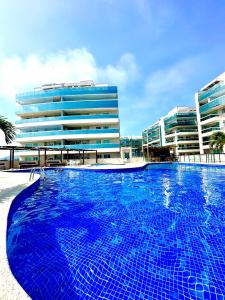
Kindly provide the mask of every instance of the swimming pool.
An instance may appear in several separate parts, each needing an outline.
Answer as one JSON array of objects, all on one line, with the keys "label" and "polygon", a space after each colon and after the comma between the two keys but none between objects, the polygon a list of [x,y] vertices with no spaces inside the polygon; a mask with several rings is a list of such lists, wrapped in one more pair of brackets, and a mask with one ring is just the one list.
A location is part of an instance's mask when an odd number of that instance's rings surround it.
[{"label": "swimming pool", "polygon": [[67,169],[63,171],[55,170],[46,170],[46,177],[35,192],[17,198],[11,208],[8,220],[7,253],[12,272],[26,292],[34,299],[158,299],[225,299],[225,168],[176,164],[153,164],[142,170],[125,172],[121,171],[114,172],[104,171],[99,172]]}]

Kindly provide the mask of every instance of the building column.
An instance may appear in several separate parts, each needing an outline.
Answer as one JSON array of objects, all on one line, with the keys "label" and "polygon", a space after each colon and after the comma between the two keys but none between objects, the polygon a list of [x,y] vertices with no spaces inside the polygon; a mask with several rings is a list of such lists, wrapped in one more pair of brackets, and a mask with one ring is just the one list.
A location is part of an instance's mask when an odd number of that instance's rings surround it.
[{"label": "building column", "polygon": [[38,165],[40,168],[40,149],[38,149]]},{"label": "building column", "polygon": [[201,127],[201,121],[200,108],[199,104],[198,93],[195,93],[195,100],[196,108],[197,122],[198,132],[199,144],[200,150],[200,154],[204,154],[203,145],[203,141]]},{"label": "building column", "polygon": [[44,149],[44,165],[46,168],[46,155],[47,157],[46,153],[46,149]]},{"label": "building column", "polygon": [[14,168],[14,152],[15,150],[13,146],[12,151],[12,168]]},{"label": "building column", "polygon": [[10,149],[10,170],[12,167],[12,149]]}]

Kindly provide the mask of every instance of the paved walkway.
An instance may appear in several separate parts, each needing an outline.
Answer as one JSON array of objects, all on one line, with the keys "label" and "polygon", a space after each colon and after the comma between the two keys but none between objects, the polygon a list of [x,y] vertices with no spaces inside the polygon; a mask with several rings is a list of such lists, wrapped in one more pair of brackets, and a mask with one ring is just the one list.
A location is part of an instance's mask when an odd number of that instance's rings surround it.
[{"label": "paved walkway", "polygon": [[29,297],[21,287],[16,280],[12,274],[8,263],[6,251],[6,241],[7,219],[9,210],[12,202],[15,197],[24,189],[30,185],[40,177],[35,174],[34,179],[31,183],[29,180],[30,173],[20,173],[0,172],[0,300],[21,300],[30,299]]}]

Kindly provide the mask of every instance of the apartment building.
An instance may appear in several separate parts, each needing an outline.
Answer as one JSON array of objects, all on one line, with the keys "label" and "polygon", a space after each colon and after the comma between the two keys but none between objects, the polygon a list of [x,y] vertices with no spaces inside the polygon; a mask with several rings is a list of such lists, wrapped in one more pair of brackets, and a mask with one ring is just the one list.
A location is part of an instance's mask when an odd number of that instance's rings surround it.
[{"label": "apartment building", "polygon": [[[82,81],[77,83],[47,84],[37,88],[30,92],[17,94],[16,98],[17,106],[16,114],[18,118],[16,122],[16,126],[19,132],[16,137],[16,141],[23,146],[49,146],[58,148],[83,149],[87,150],[90,149],[97,150],[99,158],[107,159],[120,158],[120,128],[118,104],[118,94],[116,86],[110,86],[106,84],[96,84],[92,81]],[[24,152],[19,154],[23,160],[36,160],[35,152],[32,158],[29,153]],[[53,152],[48,156],[53,159],[57,158]],[[87,158],[92,158],[92,154],[86,154]]]},{"label": "apartment building", "polygon": [[221,131],[225,132],[225,72],[211,81],[198,91],[195,95],[196,108],[198,123],[199,138],[200,146],[200,153],[202,154],[210,152],[210,136],[215,132]]},{"label": "apartment building", "polygon": [[199,154],[199,147],[198,132],[196,112],[194,108],[186,107],[174,107],[166,116],[162,117],[156,122],[144,130],[142,135],[143,139],[143,147],[152,147],[169,146],[173,150],[174,154],[178,155],[187,154]]}]

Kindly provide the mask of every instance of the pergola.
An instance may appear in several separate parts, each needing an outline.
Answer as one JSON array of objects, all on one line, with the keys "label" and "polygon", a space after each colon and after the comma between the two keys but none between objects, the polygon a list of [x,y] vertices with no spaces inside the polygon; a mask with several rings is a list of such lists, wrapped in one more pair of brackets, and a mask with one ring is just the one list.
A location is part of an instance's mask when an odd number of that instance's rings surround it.
[{"label": "pergola", "polygon": [[59,152],[61,155],[61,162],[63,159],[63,152],[66,152],[67,158],[71,152],[75,153],[78,153],[79,157],[79,159],[82,158],[82,161],[84,165],[85,153],[94,152],[95,152],[95,154],[96,164],[98,161],[97,154],[97,150],[89,149],[76,149],[61,147],[63,148],[45,147],[34,147],[14,146],[0,146],[0,150],[6,150],[10,151],[10,168],[14,168],[14,163],[15,151],[20,151],[24,150],[29,151],[37,151],[38,157],[38,166],[40,166],[41,158],[41,152],[44,152],[44,166],[46,166],[47,156],[47,151],[52,151]]}]

